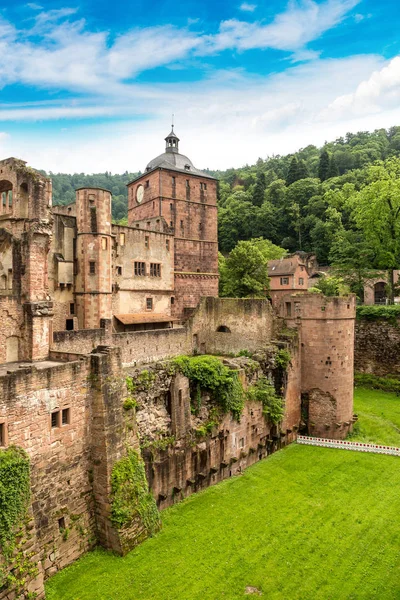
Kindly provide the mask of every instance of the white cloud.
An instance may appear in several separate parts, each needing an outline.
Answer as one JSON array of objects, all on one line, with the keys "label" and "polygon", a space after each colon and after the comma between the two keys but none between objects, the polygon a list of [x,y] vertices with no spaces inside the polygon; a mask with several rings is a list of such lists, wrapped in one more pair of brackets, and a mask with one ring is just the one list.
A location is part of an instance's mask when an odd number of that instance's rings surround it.
[{"label": "white cloud", "polygon": [[35,3],[27,3],[26,6],[32,10],[38,11],[39,10],[43,10],[43,6],[40,5]]},{"label": "white cloud", "polygon": [[257,7],[257,5],[248,3],[247,2],[243,2],[240,6],[239,9],[246,12],[254,12]]},{"label": "white cloud", "polygon": [[358,84],[355,91],[349,94],[341,95],[336,98],[320,115],[323,120],[333,120],[349,118],[355,115],[367,115],[381,112],[389,108],[393,108],[398,106],[400,102],[400,56],[396,56],[382,68],[373,72],[367,79]]}]

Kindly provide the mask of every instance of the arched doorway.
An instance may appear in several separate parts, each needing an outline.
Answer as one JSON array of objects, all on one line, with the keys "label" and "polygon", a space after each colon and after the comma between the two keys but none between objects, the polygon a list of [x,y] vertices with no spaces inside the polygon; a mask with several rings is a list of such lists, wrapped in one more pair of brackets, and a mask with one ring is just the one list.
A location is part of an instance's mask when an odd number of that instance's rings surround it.
[{"label": "arched doorway", "polygon": [[386,290],[386,282],[382,281],[380,282],[375,283],[374,288],[374,303],[377,304],[386,304],[387,299]]}]

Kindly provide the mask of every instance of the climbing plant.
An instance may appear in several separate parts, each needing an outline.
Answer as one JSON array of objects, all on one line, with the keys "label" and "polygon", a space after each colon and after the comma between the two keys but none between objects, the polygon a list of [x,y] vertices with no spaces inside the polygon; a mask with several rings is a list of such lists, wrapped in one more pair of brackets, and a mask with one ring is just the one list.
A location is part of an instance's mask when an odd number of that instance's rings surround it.
[{"label": "climbing plant", "polygon": [[31,559],[31,555],[25,555],[23,548],[23,537],[30,497],[30,465],[29,458],[25,451],[14,446],[0,451],[0,546],[2,558],[0,562],[0,588],[12,588],[18,593],[24,590],[27,576],[34,577],[37,573],[37,566]]},{"label": "climbing plant", "polygon": [[249,388],[247,393],[250,400],[261,402],[263,407],[263,413],[271,423],[276,424],[282,420],[284,413],[284,402],[283,398],[277,395],[273,384],[265,377],[261,377],[255,384]]},{"label": "climbing plant", "polygon": [[223,413],[231,412],[235,419],[239,419],[243,411],[245,399],[244,391],[237,372],[225,366],[219,358],[212,356],[203,355],[194,357],[184,356],[177,357],[173,362],[174,368],[190,379],[191,391],[192,407],[195,412],[199,410],[201,402],[201,391],[209,392],[212,398],[220,407]]},{"label": "climbing plant", "polygon": [[120,528],[130,525],[136,516],[140,517],[147,531],[151,534],[158,530],[161,524],[159,513],[154,499],[149,491],[145,473],[144,464],[139,454],[134,449],[129,449],[126,456],[122,458],[114,464],[111,476],[111,520],[115,527]]},{"label": "climbing plant", "polygon": [[291,360],[291,356],[289,351],[285,349],[280,349],[277,353],[275,357],[275,364],[279,367],[286,371],[289,365]]}]

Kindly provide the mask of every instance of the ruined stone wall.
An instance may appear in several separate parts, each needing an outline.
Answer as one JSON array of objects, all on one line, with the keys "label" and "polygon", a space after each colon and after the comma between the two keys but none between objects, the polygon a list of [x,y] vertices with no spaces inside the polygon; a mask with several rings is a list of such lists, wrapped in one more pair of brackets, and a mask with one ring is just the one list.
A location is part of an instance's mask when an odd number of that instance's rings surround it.
[{"label": "ruined stone wall", "polygon": [[219,354],[233,354],[245,349],[253,351],[269,343],[276,333],[279,325],[269,302],[261,299],[243,299],[211,298],[204,298],[194,314],[191,321],[194,348],[201,353]]},{"label": "ruined stone wall", "polygon": [[385,319],[372,320],[356,320],[355,329],[355,349],[354,364],[355,372],[370,373],[379,376],[385,376],[391,374],[400,375],[400,319],[393,323]]},{"label": "ruined stone wall", "polygon": [[94,348],[105,343],[106,343],[107,334],[105,329],[81,329],[83,330],[69,331],[53,331],[53,340],[50,347],[51,351],[69,352],[83,354],[90,354]]},{"label": "ruined stone wall", "polygon": [[121,349],[121,356],[123,364],[131,364],[151,362],[164,359],[182,354],[192,354],[192,342],[190,334],[186,328],[180,327],[171,329],[142,331],[122,333],[117,333],[112,335],[112,345]]},{"label": "ruined stone wall", "polygon": [[89,360],[79,362],[63,364],[38,363],[34,366],[15,370],[0,377],[0,419],[7,429],[8,445],[17,445],[26,450],[31,460],[32,511],[35,525],[34,529],[36,538],[35,553],[41,575],[46,577],[69,564],[95,543],[92,489],[89,477],[90,467],[90,426],[91,414],[88,391]]},{"label": "ruined stone wall", "polygon": [[[245,390],[256,382],[258,378],[265,375],[273,380],[276,386],[283,391],[285,399],[285,417],[280,425],[273,425],[264,417],[262,403],[246,400],[244,411],[238,421],[230,414],[216,417],[216,404],[206,392],[202,394],[200,410],[195,414],[191,411],[189,380],[179,373],[175,374],[168,363],[155,363],[140,369],[127,369],[127,373],[133,378],[135,398],[138,404],[136,415],[141,446],[151,490],[160,508],[165,508],[191,494],[240,472],[248,466],[295,439],[300,422],[299,356],[294,352],[288,371],[284,374],[275,368],[274,357],[279,348],[269,347],[256,357],[259,364],[244,358],[229,359],[225,361],[232,369],[238,369]],[[254,371],[254,364],[259,365]]]}]

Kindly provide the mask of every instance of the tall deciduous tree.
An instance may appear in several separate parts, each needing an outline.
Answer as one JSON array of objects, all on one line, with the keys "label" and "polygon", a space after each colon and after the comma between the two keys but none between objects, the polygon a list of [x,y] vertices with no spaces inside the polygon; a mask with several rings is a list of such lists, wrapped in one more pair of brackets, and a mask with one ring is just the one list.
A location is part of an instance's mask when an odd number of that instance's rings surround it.
[{"label": "tall deciduous tree", "polygon": [[268,260],[281,258],[287,252],[283,249],[262,238],[257,238],[245,241],[240,241],[231,252],[225,262],[221,261],[223,278],[222,289],[222,294],[227,297],[264,297],[269,284],[268,271]]},{"label": "tall deciduous tree", "polygon": [[294,156],[291,161],[290,164],[288,174],[286,181],[286,183],[288,186],[295,182],[300,178],[299,175],[299,167],[298,162],[296,157]]},{"label": "tall deciduous tree", "polygon": [[266,182],[265,174],[262,170],[257,175],[256,183],[254,187],[253,198],[253,204],[259,207],[263,204],[265,196]]},{"label": "tall deciduous tree", "polygon": [[396,157],[367,168],[367,179],[369,183],[358,192],[349,197],[348,202],[352,212],[352,216],[357,227],[362,232],[366,242],[374,253],[374,266],[379,269],[387,270],[389,274],[389,288],[390,298],[393,303],[395,286],[394,275],[394,270],[400,266],[400,159]]}]

